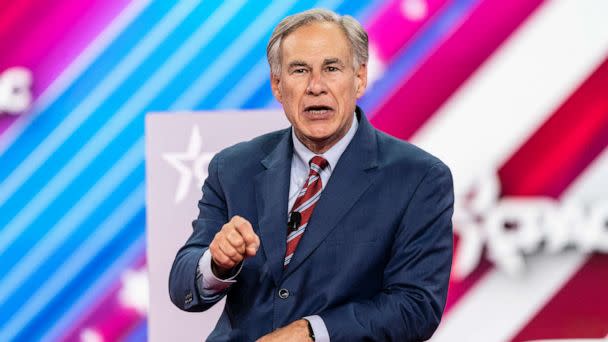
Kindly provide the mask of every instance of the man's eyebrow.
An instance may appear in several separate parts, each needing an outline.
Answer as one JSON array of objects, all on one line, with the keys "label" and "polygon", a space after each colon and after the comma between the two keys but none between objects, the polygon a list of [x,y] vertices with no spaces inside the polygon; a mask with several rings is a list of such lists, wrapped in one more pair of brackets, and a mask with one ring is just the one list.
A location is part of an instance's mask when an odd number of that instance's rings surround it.
[{"label": "man's eyebrow", "polygon": [[323,65],[338,64],[342,65],[343,67],[344,63],[338,58],[328,58],[324,60]]},{"label": "man's eyebrow", "polygon": [[291,62],[288,65],[289,68],[298,67],[307,67],[309,66],[308,63],[305,62],[300,60],[295,60]]}]

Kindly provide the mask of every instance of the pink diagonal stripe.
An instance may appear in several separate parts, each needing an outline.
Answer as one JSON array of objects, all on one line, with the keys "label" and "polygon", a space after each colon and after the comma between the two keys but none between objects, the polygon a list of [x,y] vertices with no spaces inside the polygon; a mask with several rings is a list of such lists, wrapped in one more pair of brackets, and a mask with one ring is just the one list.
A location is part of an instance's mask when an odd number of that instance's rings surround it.
[{"label": "pink diagonal stripe", "polygon": [[73,25],[83,17],[89,8],[93,6],[95,2],[94,0],[63,0],[54,3],[47,9],[34,6],[28,9],[27,13],[22,14],[22,18],[12,27],[9,35],[3,36],[0,42],[3,46],[13,46],[0,56],[0,68],[5,68],[17,65],[31,67],[48,53],[57,42],[61,40],[66,33],[73,29]]},{"label": "pink diagonal stripe", "polygon": [[416,70],[413,74],[409,77],[382,103],[371,121],[379,129],[399,138],[407,139],[417,130],[506,39],[543,1],[539,0],[485,0],[474,9],[468,18],[464,18],[462,23]]},{"label": "pink diagonal stripe", "polygon": [[369,23],[367,29],[370,42],[375,48],[379,58],[384,62],[389,62],[396,56],[424,25],[428,23],[450,0],[413,0],[408,1],[398,0],[394,0],[388,2],[380,9]]},{"label": "pink diagonal stripe", "polygon": [[[20,24],[27,19],[32,20],[35,13],[33,12],[42,14],[47,8],[52,6],[55,2],[47,1],[35,3],[33,0],[22,0],[18,1],[7,1],[0,5],[0,42],[5,42],[8,35],[16,41],[22,32]],[[32,9],[35,5],[35,10]]]},{"label": "pink diagonal stripe", "polygon": [[[21,33],[15,36],[8,36],[0,41],[1,46],[10,46],[14,48],[4,50],[0,57],[0,72],[8,67],[19,66],[27,67],[32,71],[34,79],[33,94],[36,99],[49,85],[103,29],[127,4],[126,0],[107,2],[102,2],[90,0],[65,0],[60,2],[52,2],[51,11],[41,13],[33,9],[25,15],[26,20],[19,21],[20,27],[11,29]],[[15,121],[16,117],[3,115],[0,118],[0,136]]]},{"label": "pink diagonal stripe", "polygon": [[[142,315],[132,308],[125,307],[121,302],[119,297],[121,289],[123,286],[122,279],[117,279],[115,283],[104,293],[100,295],[97,301],[86,314],[82,315],[80,320],[74,323],[71,329],[59,340],[64,341],[81,341],[80,334],[86,329],[91,329],[98,333],[106,341],[117,341],[128,334],[132,328],[136,326],[142,318]],[[130,269],[135,270],[145,268],[145,256],[142,254]]]}]

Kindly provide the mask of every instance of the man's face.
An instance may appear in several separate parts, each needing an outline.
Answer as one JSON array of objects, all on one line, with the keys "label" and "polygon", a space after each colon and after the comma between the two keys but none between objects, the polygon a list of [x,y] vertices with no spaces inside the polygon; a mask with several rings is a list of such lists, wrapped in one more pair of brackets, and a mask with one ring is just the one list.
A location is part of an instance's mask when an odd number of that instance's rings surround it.
[{"label": "man's face", "polygon": [[279,76],[270,76],[273,93],[282,106],[299,139],[310,149],[318,153],[323,153],[344,136],[351,126],[357,99],[363,95],[367,84],[367,72],[366,65],[361,65],[355,72],[353,57],[349,42],[340,27],[332,23],[312,23],[297,29],[282,40],[281,48],[281,71]]}]

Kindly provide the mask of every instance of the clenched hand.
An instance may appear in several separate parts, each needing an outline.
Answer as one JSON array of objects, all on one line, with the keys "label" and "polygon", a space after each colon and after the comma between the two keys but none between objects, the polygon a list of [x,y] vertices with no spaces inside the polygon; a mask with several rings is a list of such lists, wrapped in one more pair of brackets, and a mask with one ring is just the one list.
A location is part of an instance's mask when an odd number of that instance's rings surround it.
[{"label": "clenched hand", "polygon": [[255,256],[260,245],[260,239],[255,233],[250,223],[245,219],[239,216],[234,216],[229,222],[225,224],[215,236],[209,247],[215,269],[213,270],[217,276],[224,277],[237,265],[245,259],[245,258]]}]

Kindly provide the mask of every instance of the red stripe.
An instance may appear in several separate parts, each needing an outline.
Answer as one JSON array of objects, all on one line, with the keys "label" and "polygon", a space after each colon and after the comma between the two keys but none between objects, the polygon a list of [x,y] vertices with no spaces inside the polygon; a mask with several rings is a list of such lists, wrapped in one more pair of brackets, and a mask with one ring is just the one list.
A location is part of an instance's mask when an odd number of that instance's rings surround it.
[{"label": "red stripe", "polygon": [[[574,180],[608,145],[608,98],[605,94],[608,87],[608,59],[597,68],[597,69],[518,150],[499,170],[503,196],[547,196],[558,197]],[[450,285],[446,312],[482,278],[491,267],[487,263],[484,263],[470,276],[463,280],[453,281]]]},{"label": "red stripe", "polygon": [[[537,133],[528,140],[502,168],[499,173],[502,185],[503,193],[511,195],[533,195],[540,194],[553,197],[559,196],[565,189],[579,174],[608,144],[608,58],[599,67],[549,119]],[[526,167],[534,164],[534,168]]]},{"label": "red stripe", "polygon": [[417,68],[415,72],[400,85],[380,106],[371,121],[380,130],[402,139],[407,139],[415,132],[506,39],[542,2],[542,0],[485,0],[475,8],[468,18],[464,18],[462,24]]},{"label": "red stripe", "polygon": [[[294,203],[294,208],[296,208],[311,198],[320,191],[322,190],[321,183],[321,179],[319,178],[311,184],[307,189],[306,193],[301,197],[297,199],[295,205]],[[301,218],[300,226],[307,224],[310,218],[315,207],[317,202],[315,202],[307,208],[300,212]],[[289,255],[295,251],[303,235],[303,234],[299,235],[287,243],[286,252],[285,256]],[[311,170],[311,174],[316,172]]]},{"label": "red stripe", "polygon": [[304,234],[301,234],[296,237],[288,242],[287,244],[285,257],[289,256],[290,255],[296,251],[297,246],[303,235]]},{"label": "red stripe", "polygon": [[[558,196],[575,177],[608,146],[608,97],[606,92],[608,88],[608,59],[606,59],[595,72],[573,95],[544,126],[541,136],[534,136],[526,146],[531,146],[516,155],[508,169],[504,168],[507,193],[532,194],[539,191],[550,196]],[[608,332],[608,297],[605,293],[608,288],[608,256],[595,254],[586,263],[570,280],[535,316],[518,334],[514,340],[522,340],[536,338],[604,337]],[[538,167],[522,172],[518,165],[530,163],[534,158]],[[548,141],[552,142],[550,151],[546,147]],[[521,184],[516,178],[521,176]]]},{"label": "red stripe", "polygon": [[314,204],[310,206],[306,209],[300,212],[301,214],[301,222],[300,226],[307,223],[309,221],[313,211],[316,204],[315,202]]},{"label": "red stripe", "polygon": [[[305,192],[302,196],[297,198],[293,206],[294,210],[301,206],[304,203],[312,198],[322,190],[322,181],[318,172],[312,168],[309,171],[308,181],[313,176],[318,177],[312,183],[307,185]],[[304,210],[300,211],[301,219],[299,226],[300,227],[307,224],[318,200],[311,204]],[[295,252],[300,241],[303,236],[303,233],[287,242],[285,258],[286,257]],[[327,167],[327,161],[316,155],[310,162],[321,169]]]},{"label": "red stripe", "polygon": [[608,288],[608,255],[595,254],[587,262],[566,284],[552,299],[548,304],[543,307],[527,325],[527,326],[514,337],[512,341],[527,341],[531,339],[550,338],[560,339],[567,338],[602,338],[608,334],[608,296],[605,292]]},{"label": "red stripe", "polygon": [[34,11],[40,13],[44,13],[46,9],[53,6],[54,1],[43,1],[35,4],[33,0],[21,0],[17,1],[8,1],[4,4],[0,4],[0,43],[4,43],[6,40],[6,36],[10,35],[12,40],[18,38],[20,33],[22,32],[18,26],[27,20],[26,13],[28,16]]}]

